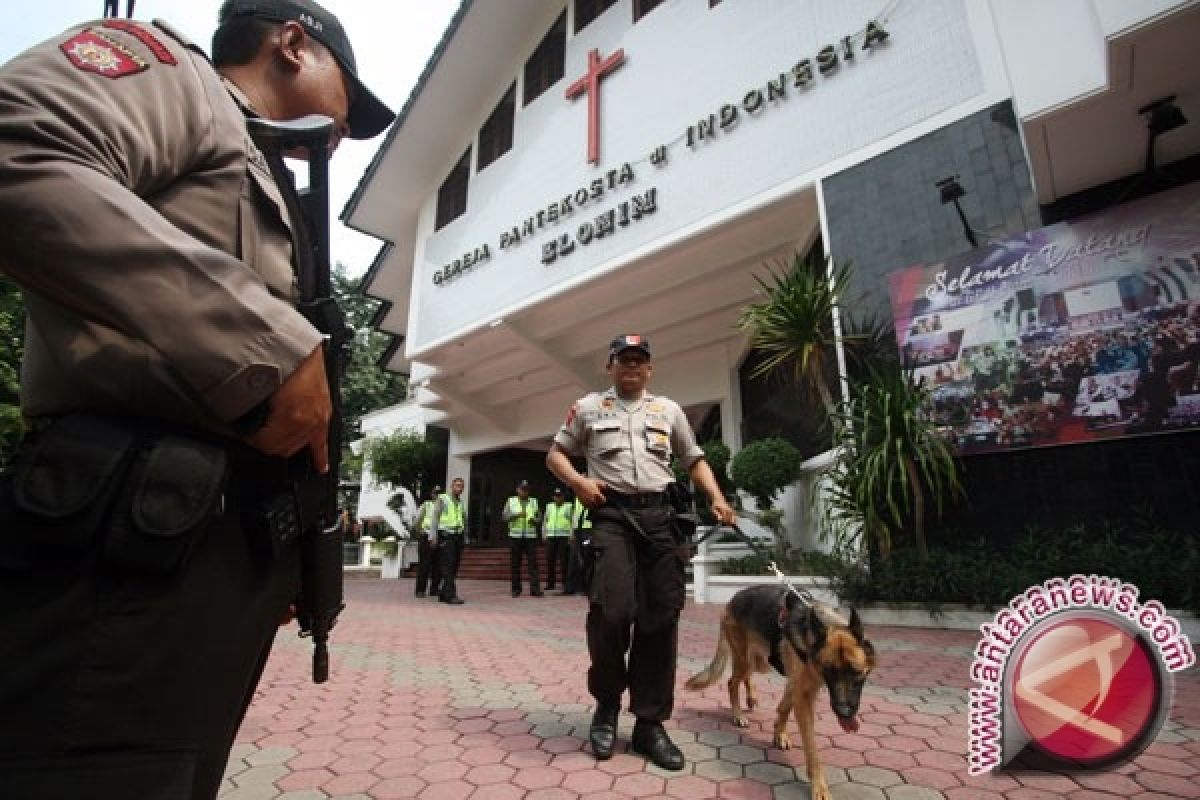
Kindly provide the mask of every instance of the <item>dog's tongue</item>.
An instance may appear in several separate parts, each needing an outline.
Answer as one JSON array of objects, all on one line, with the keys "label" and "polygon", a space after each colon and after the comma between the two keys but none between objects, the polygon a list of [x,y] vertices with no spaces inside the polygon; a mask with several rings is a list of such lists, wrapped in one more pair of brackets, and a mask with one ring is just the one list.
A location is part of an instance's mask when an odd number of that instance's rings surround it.
[{"label": "dog's tongue", "polygon": [[856,715],[848,718],[838,717],[839,724],[844,731],[848,733],[856,733],[859,729],[859,721]]}]

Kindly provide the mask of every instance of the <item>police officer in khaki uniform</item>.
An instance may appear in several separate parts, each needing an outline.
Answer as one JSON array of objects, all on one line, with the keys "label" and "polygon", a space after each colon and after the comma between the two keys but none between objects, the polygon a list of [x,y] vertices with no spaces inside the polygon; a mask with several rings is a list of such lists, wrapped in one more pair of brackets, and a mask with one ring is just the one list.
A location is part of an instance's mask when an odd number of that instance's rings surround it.
[{"label": "police officer in khaki uniform", "polygon": [[[678,619],[685,601],[684,554],[672,537],[665,489],[674,479],[670,464],[675,458],[686,468],[693,482],[709,495],[715,516],[728,525],[734,515],[718,486],[681,408],[671,400],[645,391],[652,372],[649,342],[642,336],[629,334],[615,338],[609,347],[607,370],[614,384],[608,391],[586,395],[572,406],[546,459],[547,467],[592,510],[595,562],[586,627],[591,664],[587,685],[597,704],[590,731],[590,744],[598,760],[612,757],[622,692],[629,688],[631,712],[637,717],[631,747],[664,769],[682,770],[685,759],[661,725],[672,713],[677,649]],[[571,464],[570,457],[585,457],[588,476],[581,476]]]},{"label": "police officer in khaki uniform", "polygon": [[166,24],[111,19],[79,25],[0,66],[0,268],[23,288],[28,317],[21,404],[32,431],[11,474],[0,480],[0,792],[4,798],[215,798],[232,743],[261,674],[275,634],[298,590],[299,558],[293,539],[263,537],[250,512],[268,498],[290,503],[284,458],[309,450],[314,469],[327,472],[330,405],[318,332],[295,309],[294,261],[303,222],[290,216],[279,161],[268,160],[247,135],[248,115],[282,121],[316,113],[333,118],[339,138],[370,138],[383,131],[395,116],[360,82],[347,36],[336,18],[311,0],[225,0],[213,42],[213,60]]}]

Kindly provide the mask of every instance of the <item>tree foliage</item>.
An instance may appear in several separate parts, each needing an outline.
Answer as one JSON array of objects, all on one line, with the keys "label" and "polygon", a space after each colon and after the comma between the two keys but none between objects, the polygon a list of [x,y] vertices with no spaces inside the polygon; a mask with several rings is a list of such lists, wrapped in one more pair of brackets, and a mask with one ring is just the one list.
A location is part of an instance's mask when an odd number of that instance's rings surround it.
[{"label": "tree foliage", "polygon": [[404,377],[386,370],[377,363],[389,344],[389,337],[373,329],[371,322],[381,302],[365,295],[362,285],[363,277],[348,275],[345,266],[339,263],[335,266],[332,276],[334,295],[354,335],[350,361],[342,381],[342,409],[344,445],[359,438],[359,424],[363,414],[401,402],[407,395],[407,385]]},{"label": "tree foliage", "polygon": [[738,321],[738,326],[749,334],[751,346],[762,355],[751,377],[764,377],[778,370],[791,370],[799,385],[816,393],[826,411],[832,413],[835,404],[828,376],[836,373],[831,362],[834,356],[836,340],[832,315],[850,283],[850,265],[833,266],[814,254],[805,257],[796,252],[790,265],[768,265],[768,279],[755,277],[766,300],[745,307]]},{"label": "tree foliage", "polygon": [[416,496],[420,496],[421,489],[432,480],[438,454],[437,448],[421,435],[410,430],[402,429],[386,436],[369,437],[364,443],[363,454],[377,483],[410,489]]}]

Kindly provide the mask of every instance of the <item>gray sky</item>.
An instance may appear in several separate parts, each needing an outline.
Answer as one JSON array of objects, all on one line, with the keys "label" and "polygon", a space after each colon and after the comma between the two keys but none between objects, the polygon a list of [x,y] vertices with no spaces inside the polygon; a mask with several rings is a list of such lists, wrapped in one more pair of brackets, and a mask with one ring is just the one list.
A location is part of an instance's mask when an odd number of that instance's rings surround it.
[{"label": "gray sky", "polygon": [[[324,0],[323,5],[339,17],[353,44],[361,78],[395,112],[400,110],[459,3],[458,0]],[[337,217],[384,138],[383,134],[366,142],[345,140],[339,147],[331,166],[332,259],[345,263],[352,273],[362,273],[369,267],[381,242],[344,227]],[[44,0],[21,4],[22,12],[10,14],[7,23],[0,27],[0,63],[6,62],[24,49],[58,34],[76,23],[101,16],[104,8],[104,0]],[[135,19],[147,20],[161,17],[208,51],[220,0],[136,0]],[[122,15],[128,0],[119,0]]]}]

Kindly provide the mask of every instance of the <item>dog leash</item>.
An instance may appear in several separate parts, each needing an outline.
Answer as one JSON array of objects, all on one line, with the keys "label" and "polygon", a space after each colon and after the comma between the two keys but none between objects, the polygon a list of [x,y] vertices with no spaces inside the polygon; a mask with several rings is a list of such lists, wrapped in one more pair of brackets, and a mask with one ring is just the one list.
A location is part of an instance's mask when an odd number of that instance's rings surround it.
[{"label": "dog leash", "polygon": [[[809,591],[795,587],[773,560],[768,563],[767,567],[789,591],[796,595],[805,606],[811,607],[816,603],[816,599]],[[633,529],[644,539],[653,545],[654,541],[645,532],[637,521],[623,506],[617,505],[618,509]],[[760,555],[767,555],[763,549],[758,545],[735,524],[727,526],[740,539],[754,551]],[[716,525],[691,544],[698,545],[706,540],[722,526]]]},{"label": "dog leash", "polygon": [[[805,589],[798,589],[790,582],[782,571],[773,560],[768,562],[767,567],[789,591],[796,595],[806,606],[813,606],[816,602],[815,597]],[[765,557],[769,555],[735,524],[726,527],[732,530],[735,536],[748,546],[756,553]],[[722,527],[718,525],[713,527],[696,541],[697,545],[706,540]]]},{"label": "dog leash", "polygon": [[782,571],[778,569],[776,563],[772,561],[768,565],[768,569],[774,572],[779,581],[785,585],[787,589],[797,596],[801,602],[810,607],[816,603],[815,597],[808,591],[804,589],[798,589],[790,582]]}]

